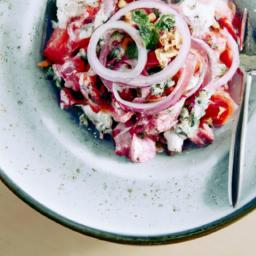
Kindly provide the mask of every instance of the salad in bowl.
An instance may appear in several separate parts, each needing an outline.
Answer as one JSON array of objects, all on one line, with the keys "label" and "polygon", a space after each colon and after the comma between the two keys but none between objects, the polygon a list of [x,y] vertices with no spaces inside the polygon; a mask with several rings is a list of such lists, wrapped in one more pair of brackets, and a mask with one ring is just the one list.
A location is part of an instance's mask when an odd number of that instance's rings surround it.
[{"label": "salad in bowl", "polygon": [[136,162],[143,162],[153,159],[158,152],[165,152],[169,155],[182,152],[188,142],[202,147],[214,142],[214,129],[225,125],[236,109],[236,103],[232,98],[230,92],[234,78],[239,71],[239,48],[243,46],[242,35],[241,18],[236,15],[236,7],[231,1],[185,0],[179,4],[173,5],[167,1],[149,0],[57,0],[57,21],[53,21],[53,31],[44,48],[44,59],[38,66],[47,70],[47,74],[54,82],[60,91],[60,105],[62,109],[78,108],[82,110],[80,118],[81,124],[86,125],[91,122],[99,132],[101,139],[109,133],[115,144],[115,153]]}]

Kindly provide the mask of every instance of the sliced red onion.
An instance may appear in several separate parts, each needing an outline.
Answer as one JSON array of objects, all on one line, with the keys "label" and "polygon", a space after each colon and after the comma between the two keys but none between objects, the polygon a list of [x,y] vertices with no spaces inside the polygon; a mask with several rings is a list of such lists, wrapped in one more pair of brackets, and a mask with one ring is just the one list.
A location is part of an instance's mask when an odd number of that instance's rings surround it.
[{"label": "sliced red onion", "polygon": [[[117,82],[127,82],[128,80],[138,76],[143,70],[146,64],[147,58],[147,52],[145,48],[144,49],[144,44],[140,35],[138,31],[130,25],[122,21],[115,21],[113,22],[109,22],[99,27],[93,34],[90,41],[87,52],[88,56],[88,61],[91,67],[94,71],[96,73],[101,77],[107,80]],[[99,41],[105,32],[109,31],[111,30],[123,30],[133,39],[137,46],[138,50],[138,59],[137,64],[134,69],[128,70],[124,72],[111,70],[105,67],[100,61],[97,55],[97,46]]]},{"label": "sliced red onion", "polygon": [[149,114],[155,114],[174,105],[180,100],[184,93],[190,81],[192,76],[193,76],[196,64],[196,60],[195,56],[191,54],[191,55],[188,56],[186,63],[181,76],[175,88],[171,94],[161,100],[157,102],[151,103],[140,103],[130,102],[125,100],[121,98],[118,92],[118,86],[114,84],[113,87],[112,91],[115,98],[124,109],[126,109],[130,110],[134,112],[139,112]]},{"label": "sliced red onion", "polygon": [[185,96],[188,98],[192,96],[194,94],[202,87],[210,82],[212,78],[212,73],[209,66],[208,47],[210,48],[205,42],[199,39],[192,39],[192,51],[193,53],[201,63],[201,68],[199,76],[199,79],[195,87],[185,93]]},{"label": "sliced red onion", "polygon": [[103,6],[104,13],[106,17],[110,17],[115,10],[117,2],[117,0],[103,0],[102,4]]},{"label": "sliced red onion", "polygon": [[124,78],[120,80],[116,78],[115,82],[119,82],[138,87],[144,87],[164,81],[176,74],[180,69],[184,63],[188,55],[190,49],[191,43],[190,31],[187,24],[178,12],[166,4],[162,2],[149,0],[143,1],[137,1],[129,4],[123,8],[119,10],[116,14],[115,13],[109,21],[114,21],[118,20],[122,17],[129,12],[137,9],[146,8],[158,9],[162,14],[170,14],[174,15],[177,29],[182,38],[183,42],[180,49],[179,53],[175,59],[163,70],[157,73],[152,75],[146,76],[141,75],[128,80]]},{"label": "sliced red onion", "polygon": [[239,67],[240,62],[239,55],[239,51],[238,46],[236,42],[230,34],[225,30],[224,29],[223,33],[226,37],[228,41],[228,44],[231,50],[232,54],[232,64],[228,71],[224,74],[221,78],[212,80],[206,87],[206,89],[211,90],[216,90],[220,87],[228,83],[233,77],[237,71],[237,70]]}]

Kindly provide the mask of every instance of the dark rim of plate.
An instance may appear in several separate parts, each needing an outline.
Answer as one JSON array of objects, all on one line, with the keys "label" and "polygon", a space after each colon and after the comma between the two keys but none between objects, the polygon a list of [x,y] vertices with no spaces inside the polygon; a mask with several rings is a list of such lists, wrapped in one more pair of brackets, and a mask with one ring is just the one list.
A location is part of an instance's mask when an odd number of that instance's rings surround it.
[{"label": "dark rim of plate", "polygon": [[208,224],[192,229],[184,231],[177,233],[155,236],[133,236],[122,234],[106,232],[102,230],[96,229],[80,224],[69,219],[55,212],[43,205],[23,190],[12,180],[8,176],[4,171],[0,169],[0,180],[15,194],[21,199],[33,208],[42,214],[48,217],[56,222],[65,226],[73,230],[86,235],[100,239],[113,242],[125,244],[142,245],[157,245],[175,243],[182,242],[198,238],[214,232],[231,224],[238,220],[256,208],[256,198],[252,200],[248,203],[239,209],[235,210],[233,213],[226,216]]},{"label": "dark rim of plate", "polygon": [[[34,209],[58,223],[63,225],[73,230],[86,235],[108,241],[125,244],[142,245],[158,245],[182,242],[200,237],[212,233],[233,223],[252,211],[256,208],[256,198],[252,200],[241,208],[234,211],[233,213],[208,224],[192,229],[177,233],[155,236],[133,236],[107,232],[86,226],[73,221],[53,211],[42,204],[23,190],[12,180],[8,176],[4,171],[0,169],[0,180],[15,194]],[[41,48],[43,49],[45,43],[51,32],[51,20],[55,19],[54,15],[56,15],[56,9],[55,0],[48,0],[48,7],[46,11],[45,24],[44,23],[45,28]]]}]

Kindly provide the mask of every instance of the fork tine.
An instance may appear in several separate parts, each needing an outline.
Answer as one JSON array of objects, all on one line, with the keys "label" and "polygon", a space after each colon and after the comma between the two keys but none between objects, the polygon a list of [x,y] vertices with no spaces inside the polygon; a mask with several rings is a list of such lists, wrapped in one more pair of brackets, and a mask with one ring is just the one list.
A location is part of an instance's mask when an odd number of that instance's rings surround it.
[{"label": "fork tine", "polygon": [[239,47],[240,51],[243,51],[244,47],[244,45],[246,33],[247,28],[248,24],[248,10],[246,7],[243,12],[241,24],[240,33],[239,40],[240,38]]}]

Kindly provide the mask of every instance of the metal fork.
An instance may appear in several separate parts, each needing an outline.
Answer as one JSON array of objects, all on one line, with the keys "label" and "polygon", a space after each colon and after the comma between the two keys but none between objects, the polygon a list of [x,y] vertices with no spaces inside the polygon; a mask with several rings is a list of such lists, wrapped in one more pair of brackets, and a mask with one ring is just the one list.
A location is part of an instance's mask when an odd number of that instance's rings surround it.
[{"label": "metal fork", "polygon": [[244,168],[245,152],[245,144],[247,128],[248,118],[249,101],[252,82],[254,77],[256,77],[256,2],[249,0],[237,0],[233,2],[235,2],[240,12],[245,12],[243,13],[249,16],[244,20],[245,24],[244,47],[241,53],[240,57],[241,61],[241,65],[244,70],[246,75],[240,107],[239,112],[235,120],[232,135],[231,145],[229,157],[228,191],[230,204],[235,208],[239,202],[241,194]]}]

